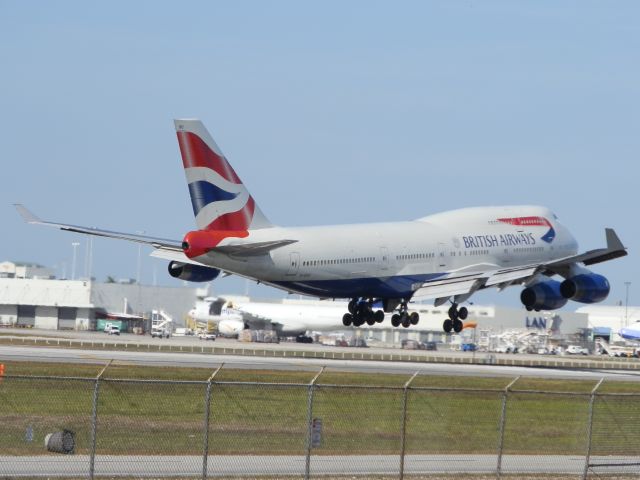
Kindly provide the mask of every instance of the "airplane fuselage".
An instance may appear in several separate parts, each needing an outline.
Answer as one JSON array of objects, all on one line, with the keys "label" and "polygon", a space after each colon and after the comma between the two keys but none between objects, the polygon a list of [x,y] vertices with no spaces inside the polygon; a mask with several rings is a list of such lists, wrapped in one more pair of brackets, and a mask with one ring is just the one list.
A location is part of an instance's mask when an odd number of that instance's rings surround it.
[{"label": "airplane fuselage", "polygon": [[292,244],[273,250],[267,254],[248,257],[237,257],[212,251],[195,258],[199,262],[282,288],[289,291],[318,297],[337,298],[369,297],[374,298],[411,298],[417,285],[462,270],[470,272],[495,268],[514,267],[573,256],[577,251],[577,242],[551,211],[544,207],[528,206],[508,207],[477,207],[446,212],[406,222],[287,228],[278,227],[252,230],[247,238],[225,238],[225,245],[241,244],[247,242],[265,242],[284,238],[294,240]]}]

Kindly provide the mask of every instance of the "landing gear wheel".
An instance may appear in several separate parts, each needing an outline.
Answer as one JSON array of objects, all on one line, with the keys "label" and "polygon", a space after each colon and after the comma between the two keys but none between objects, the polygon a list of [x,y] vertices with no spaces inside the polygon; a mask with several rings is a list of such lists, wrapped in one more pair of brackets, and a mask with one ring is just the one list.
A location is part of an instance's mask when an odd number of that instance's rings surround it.
[{"label": "landing gear wheel", "polygon": [[446,333],[450,333],[453,327],[453,323],[451,319],[446,319],[443,324],[443,329]]},{"label": "landing gear wheel", "polygon": [[364,319],[360,316],[355,316],[353,321],[353,325],[356,327],[359,327],[363,325],[364,323]]},{"label": "landing gear wheel", "polygon": [[377,310],[374,314],[374,318],[376,323],[382,323],[384,319],[384,311],[382,310]]},{"label": "landing gear wheel", "polygon": [[357,299],[352,299],[348,304],[348,310],[352,315],[356,313],[357,303]]},{"label": "landing gear wheel", "polygon": [[398,314],[393,314],[391,320],[392,326],[394,327],[398,327],[400,324],[400,315]]},{"label": "landing gear wheel", "polygon": [[349,313],[344,313],[342,321],[344,326],[351,326],[354,320],[353,315]]},{"label": "landing gear wheel", "polygon": [[372,326],[376,323],[375,317],[373,312],[372,311],[368,311],[365,315],[365,320],[367,324],[367,325]]},{"label": "landing gear wheel", "polygon": [[410,316],[405,315],[402,319],[402,326],[405,328],[409,328],[411,325],[411,321],[409,317]]},{"label": "landing gear wheel", "polygon": [[417,325],[419,321],[419,315],[417,312],[413,312],[409,315],[410,323],[413,325]]},{"label": "landing gear wheel", "polygon": [[456,320],[454,321],[453,322],[453,329],[456,333],[460,333],[461,332],[463,328],[463,324],[461,320]]},{"label": "landing gear wheel", "polygon": [[454,321],[458,319],[458,313],[457,306],[458,305],[454,304],[449,308],[448,312],[449,318]]},{"label": "landing gear wheel", "polygon": [[461,307],[458,311],[458,318],[461,320],[465,320],[468,316],[468,309],[465,307]]}]

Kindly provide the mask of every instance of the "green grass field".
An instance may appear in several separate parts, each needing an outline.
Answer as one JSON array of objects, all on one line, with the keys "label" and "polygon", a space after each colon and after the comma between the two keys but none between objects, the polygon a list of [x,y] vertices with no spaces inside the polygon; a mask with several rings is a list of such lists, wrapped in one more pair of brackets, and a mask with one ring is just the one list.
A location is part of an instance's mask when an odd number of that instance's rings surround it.
[{"label": "green grass field", "polygon": [[[209,369],[152,367],[112,365],[105,371],[99,390],[97,437],[98,454],[199,454],[203,452],[206,381],[214,371]],[[211,390],[209,433],[210,454],[304,454],[306,450],[308,386],[315,372],[263,371],[221,369]],[[5,377],[0,383],[0,452],[16,455],[42,454],[45,434],[65,428],[76,431],[77,454],[91,451],[91,423],[95,378],[102,366],[87,365],[5,362]],[[418,376],[413,382],[407,396],[406,453],[497,453],[504,391],[511,378]],[[313,454],[396,454],[401,448],[403,386],[410,377],[399,375],[324,372],[314,390],[313,417],[322,419],[322,442]],[[505,454],[585,454],[587,446],[589,393],[596,383],[525,378],[519,380],[508,397],[504,440]],[[593,454],[637,454],[640,449],[638,430],[640,423],[640,383],[608,382],[598,391],[604,394],[621,393],[625,396],[598,395],[595,406]],[[62,380],[47,378],[13,378],[12,375],[82,377]],[[29,428],[34,432],[31,442],[26,434]],[[530,393],[536,390],[550,393]]]}]

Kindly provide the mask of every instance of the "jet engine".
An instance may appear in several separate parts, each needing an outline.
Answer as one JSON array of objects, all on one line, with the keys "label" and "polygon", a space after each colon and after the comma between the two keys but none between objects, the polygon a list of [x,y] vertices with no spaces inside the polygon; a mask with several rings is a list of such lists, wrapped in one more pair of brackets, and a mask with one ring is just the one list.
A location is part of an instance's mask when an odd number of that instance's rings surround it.
[{"label": "jet engine", "polygon": [[561,308],[567,303],[567,299],[561,293],[561,283],[553,280],[550,280],[534,284],[524,289],[521,294],[521,301],[528,311],[553,310]]},{"label": "jet engine", "polygon": [[168,266],[169,273],[172,277],[193,282],[208,282],[214,280],[220,274],[220,270],[208,267],[197,265],[184,263],[176,261],[171,261]]},{"label": "jet engine", "polygon": [[607,279],[602,275],[591,273],[582,273],[567,279],[561,283],[560,290],[563,297],[582,303],[597,303],[606,299],[610,291],[610,285]]},{"label": "jet engine", "polygon": [[244,330],[245,326],[244,321],[232,320],[223,320],[218,323],[218,333],[225,337],[237,337]]}]

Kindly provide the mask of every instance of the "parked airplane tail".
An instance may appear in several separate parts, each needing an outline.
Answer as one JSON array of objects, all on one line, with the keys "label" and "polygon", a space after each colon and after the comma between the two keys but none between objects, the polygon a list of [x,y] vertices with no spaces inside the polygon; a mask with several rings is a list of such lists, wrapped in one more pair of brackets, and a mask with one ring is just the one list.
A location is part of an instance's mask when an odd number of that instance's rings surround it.
[{"label": "parked airplane tail", "polygon": [[176,119],[174,122],[197,226],[201,230],[243,231],[271,227],[272,225],[266,218],[211,136],[200,120],[192,119]]}]

